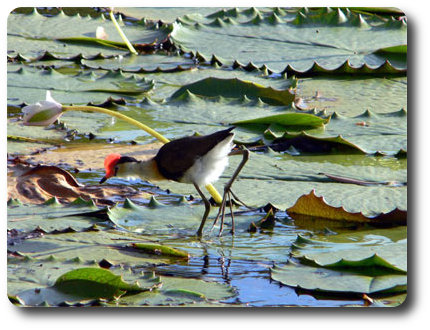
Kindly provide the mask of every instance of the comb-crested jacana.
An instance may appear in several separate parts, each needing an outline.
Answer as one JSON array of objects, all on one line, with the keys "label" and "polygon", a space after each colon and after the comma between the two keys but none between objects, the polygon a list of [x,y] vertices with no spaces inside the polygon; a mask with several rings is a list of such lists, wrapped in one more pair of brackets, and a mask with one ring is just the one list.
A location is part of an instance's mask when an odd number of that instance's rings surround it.
[{"label": "comb-crested jacana", "polygon": [[[197,232],[198,237],[202,235],[203,229],[210,210],[210,203],[202,192],[200,187],[217,181],[228,164],[228,157],[234,146],[233,141],[234,135],[232,127],[227,129],[203,136],[190,136],[171,141],[163,145],[154,157],[146,161],[139,161],[132,157],[111,154],[107,156],[104,163],[106,174],[99,183],[102,183],[112,176],[125,177],[138,177],[147,181],[168,180],[193,184],[205,204],[205,211]],[[234,154],[241,153],[243,157],[235,172],[224,188],[223,198],[214,225],[221,214],[221,225],[219,234],[221,235],[223,227],[226,203],[227,198],[229,198],[231,207],[231,186],[250,156],[248,150],[240,150]],[[232,211],[232,232],[234,235],[234,219]]]}]

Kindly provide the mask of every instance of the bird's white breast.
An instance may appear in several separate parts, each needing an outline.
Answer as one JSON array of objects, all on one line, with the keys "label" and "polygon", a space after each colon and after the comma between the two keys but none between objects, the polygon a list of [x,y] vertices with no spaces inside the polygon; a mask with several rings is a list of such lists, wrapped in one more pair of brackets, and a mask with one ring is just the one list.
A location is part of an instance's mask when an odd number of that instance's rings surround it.
[{"label": "bird's white breast", "polygon": [[189,183],[194,183],[201,187],[217,181],[228,164],[228,155],[234,146],[233,142],[234,135],[231,135],[219,143],[205,155],[197,159],[193,165],[185,173],[180,182]]}]

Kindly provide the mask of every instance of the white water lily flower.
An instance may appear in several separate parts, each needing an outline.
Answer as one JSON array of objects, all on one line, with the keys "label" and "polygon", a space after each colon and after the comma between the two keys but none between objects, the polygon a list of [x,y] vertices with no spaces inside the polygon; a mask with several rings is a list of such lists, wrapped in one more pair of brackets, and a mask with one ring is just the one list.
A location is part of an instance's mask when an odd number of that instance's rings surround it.
[{"label": "white water lily flower", "polygon": [[21,110],[24,114],[23,119],[24,125],[31,126],[48,126],[54,123],[63,113],[62,105],[56,101],[51,97],[50,91],[46,91],[46,101],[41,101],[31,105],[26,106]]}]

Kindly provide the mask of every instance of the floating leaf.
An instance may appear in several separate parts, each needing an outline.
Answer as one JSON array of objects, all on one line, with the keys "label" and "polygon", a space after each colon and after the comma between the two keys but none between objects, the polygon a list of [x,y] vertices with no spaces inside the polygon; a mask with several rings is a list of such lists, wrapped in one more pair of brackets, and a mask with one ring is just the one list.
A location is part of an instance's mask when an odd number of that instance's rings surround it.
[{"label": "floating leaf", "polygon": [[30,104],[35,103],[43,99],[45,90],[52,90],[59,103],[72,103],[101,102],[105,100],[113,94],[119,95],[125,97],[143,95],[153,88],[153,82],[129,74],[125,74],[120,71],[116,72],[112,71],[99,75],[95,73],[79,72],[75,75],[64,74],[54,69],[39,70],[25,67],[20,67],[16,70],[10,70],[7,75],[8,79],[8,102],[11,104],[19,104],[24,102]]},{"label": "floating leaf", "polygon": [[[284,133],[281,138],[276,138],[270,145],[271,149],[279,152],[288,150],[292,148],[300,153],[314,153],[318,154],[327,153],[347,153],[364,154],[366,152],[356,145],[346,140],[341,136],[333,137],[319,137],[313,136],[305,132],[299,133]],[[269,128],[265,133],[266,137],[272,138],[275,136]]]},{"label": "floating leaf", "polygon": [[64,293],[76,295],[86,298],[98,298],[111,299],[122,295],[127,292],[138,292],[148,290],[140,288],[140,286],[136,284],[129,284],[123,281],[121,277],[114,274],[108,270],[96,268],[80,268],[64,274],[57,279],[54,285],[54,288]]},{"label": "floating leaf", "polygon": [[[247,14],[246,10],[239,11],[237,17],[220,16],[215,18],[211,17],[187,23],[183,21],[179,24],[175,24],[172,34],[173,40],[185,51],[198,52],[207,57],[213,54],[222,59],[221,63],[226,64],[235,60],[241,63],[252,62],[255,66],[267,65],[270,69],[278,72],[282,71],[289,65],[300,71],[305,71],[310,69],[316,61],[323,67],[328,70],[336,68],[348,59],[352,67],[359,67],[365,64],[377,67],[383,64],[386,59],[371,54],[372,50],[406,43],[406,32],[405,25],[389,26],[385,20],[373,16],[369,18],[365,16],[350,12],[346,13],[341,9],[336,9],[329,12],[322,9],[315,10],[304,13],[296,9],[295,16],[291,17],[291,13],[283,13],[254,8],[252,15]],[[403,69],[406,67],[406,62],[396,62],[396,67]],[[241,47],[236,47],[239,42]]]},{"label": "floating leaf", "polygon": [[[379,124],[390,120],[389,116],[377,118],[381,114],[388,114],[401,109],[407,109],[407,77],[391,77],[390,79],[378,76],[364,77],[350,77],[346,76],[335,79],[332,77],[315,77],[311,79],[299,79],[296,98],[301,98],[308,108],[325,109],[328,115],[334,112],[338,115],[350,117],[363,115],[363,111],[368,110],[376,116],[369,118],[371,124],[369,127],[370,130],[374,121]],[[392,116],[391,120],[399,122],[399,118],[395,119]],[[353,126],[348,123],[348,128]],[[355,92],[360,89],[360,93]],[[403,121],[407,118],[403,116]]]},{"label": "floating leaf", "polygon": [[298,127],[299,128],[311,128],[323,126],[330,120],[324,119],[311,114],[295,113],[283,113],[285,114],[274,115],[265,117],[261,117],[247,120],[239,121],[231,124],[243,127],[258,125],[269,125],[274,124],[292,128]]},{"label": "floating leaf", "polygon": [[354,269],[358,272],[370,274],[374,272],[374,268],[380,268],[387,272],[392,272],[407,273],[407,247],[405,238],[399,242],[371,245],[366,242],[366,245],[358,243],[334,243],[329,240],[322,241],[308,238],[299,235],[296,241],[293,245],[292,255],[302,263],[314,266],[336,269]]},{"label": "floating leaf", "polygon": [[338,182],[345,183],[356,184],[366,186],[379,185],[398,186],[405,185],[406,183],[391,181],[370,181],[360,180],[348,177],[338,176],[326,173],[321,173],[319,174],[324,175],[330,179]]},{"label": "floating leaf", "polygon": [[19,293],[18,296],[28,306],[37,306],[45,303],[56,306],[65,303],[73,304],[79,302],[84,303],[89,301],[102,299],[107,300],[117,299],[124,294],[135,294],[140,292],[151,291],[161,285],[161,282],[150,281],[146,281],[147,286],[143,287],[137,282],[132,284],[123,281],[122,277],[102,268],[87,267],[72,270],[58,277],[53,286],[44,288],[38,288],[34,290],[29,290]]},{"label": "floating leaf", "polygon": [[131,246],[136,249],[141,251],[145,253],[175,257],[185,258],[189,258],[189,254],[185,251],[169,247],[169,246],[159,244],[147,243],[133,243]]},{"label": "floating leaf", "polygon": [[284,266],[275,265],[271,270],[271,278],[286,285],[301,289],[309,290],[317,293],[321,292],[342,293],[346,294],[355,293],[364,293],[368,294],[381,293],[406,292],[407,279],[406,275],[383,275],[374,277],[354,273],[316,267],[297,265],[290,262]]},{"label": "floating leaf", "polygon": [[[115,42],[123,42],[111,21],[101,16],[97,17],[83,17],[76,14],[69,16],[61,12],[57,15],[43,16],[35,10],[29,14],[19,14],[13,13],[8,16],[8,49],[13,50],[13,52],[34,58],[38,56],[45,51],[49,51],[54,54],[69,55],[75,55],[81,53],[88,55],[93,55],[101,53],[112,55],[127,54],[129,50],[117,49],[110,47],[106,47],[104,44],[96,43],[87,44],[78,38],[92,38],[95,37],[97,27],[100,26],[104,28],[110,39]],[[149,44],[157,40],[161,41],[165,39],[170,32],[170,28],[166,26],[157,29],[153,24],[142,24],[136,22],[125,24],[120,20],[120,24],[124,32],[132,43],[145,43]],[[77,38],[79,42],[71,44],[58,41],[63,38]]]},{"label": "floating leaf", "polygon": [[[132,232],[141,233],[148,235],[158,235],[171,233],[173,228],[176,233],[180,233],[188,235],[194,235],[199,225],[204,212],[204,208],[202,204],[198,205],[193,205],[187,202],[181,202],[171,205],[167,205],[160,203],[151,203],[147,206],[139,206],[129,200],[125,200],[123,207],[116,206],[108,210],[108,215],[111,221],[120,227],[128,230]],[[235,217],[236,229],[248,228],[250,216]],[[211,208],[210,218],[215,216],[218,209]]]},{"label": "floating leaf", "polygon": [[233,288],[223,283],[209,282],[198,279],[166,276],[160,276],[160,280],[163,284],[161,288],[156,291],[140,293],[136,295],[124,296],[119,301],[119,305],[134,306],[182,306],[186,304],[193,304],[190,306],[198,306],[198,303],[204,301],[209,302],[214,301],[214,302],[227,299],[233,297],[236,293]]},{"label": "floating leaf", "polygon": [[335,220],[345,221],[366,222],[383,223],[402,224],[406,224],[407,215],[407,211],[397,210],[398,209],[391,211],[397,215],[392,217],[387,214],[382,214],[372,217],[365,217],[362,212],[356,213],[348,212],[342,207],[334,207],[327,204],[323,197],[317,197],[313,189],[309,194],[301,196],[294,205],[286,210],[292,217],[296,214]]},{"label": "floating leaf", "polygon": [[266,87],[252,82],[238,79],[229,79],[208,78],[183,86],[172,95],[172,98],[179,98],[189,92],[202,96],[211,97],[221,96],[231,98],[241,98],[246,96],[251,99],[255,99],[259,98],[264,102],[274,105],[290,105],[294,100],[294,94],[289,89],[285,90],[277,90],[270,87]]}]

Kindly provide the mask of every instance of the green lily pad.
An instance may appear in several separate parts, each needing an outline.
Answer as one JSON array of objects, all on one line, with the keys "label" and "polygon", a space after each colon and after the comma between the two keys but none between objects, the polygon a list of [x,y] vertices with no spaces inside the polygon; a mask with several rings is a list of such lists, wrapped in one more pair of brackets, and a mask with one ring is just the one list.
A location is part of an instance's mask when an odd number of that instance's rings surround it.
[{"label": "green lily pad", "polygon": [[[110,41],[123,42],[110,19],[106,19],[102,16],[96,17],[85,17],[78,15],[68,16],[62,12],[56,15],[48,17],[40,14],[35,10],[30,14],[10,14],[8,18],[8,46],[9,54],[14,53],[18,53],[29,57],[36,58],[45,51],[64,56],[73,56],[81,53],[87,56],[103,53],[106,55],[114,55],[127,54],[128,50],[106,47],[101,44],[80,42],[74,43],[67,43],[59,41],[57,39],[77,37],[95,37],[96,30],[98,26],[103,27],[108,35]],[[119,23],[127,37],[133,43],[151,43],[157,40],[164,40],[170,32],[169,27],[157,28],[152,24],[141,24],[137,23],[124,24],[121,20]]]},{"label": "green lily pad", "polygon": [[344,268],[344,269],[357,267],[357,270],[366,271],[366,267],[381,267],[396,272],[403,273],[407,273],[407,248],[406,239],[400,241],[395,243],[388,243],[380,245],[369,245],[366,241],[366,245],[357,243],[333,243],[325,241],[319,241],[307,238],[299,235],[294,245],[294,249],[292,255],[297,258],[303,263],[321,267],[337,269]]},{"label": "green lily pad", "polygon": [[[175,205],[165,205],[153,199],[148,206],[139,206],[127,199],[122,207],[116,206],[108,210],[108,215],[111,221],[118,226],[132,232],[141,233],[147,235],[162,235],[171,232],[173,227],[176,234],[187,235],[194,235],[201,221],[204,211],[204,205],[193,205],[187,202],[180,202]],[[240,230],[245,229],[249,225],[250,217],[244,216],[239,217],[235,217],[236,228]],[[218,210],[215,208],[211,208],[210,218],[214,218]],[[210,222],[206,225],[210,228]]]},{"label": "green lily pad", "polygon": [[101,221],[84,214],[90,214],[100,209],[95,206],[93,202],[87,203],[80,202],[71,204],[67,206],[62,205],[54,198],[40,205],[22,205],[8,206],[8,229],[13,229],[27,232],[39,228],[45,231],[62,230],[68,228],[72,228],[78,230],[89,227],[91,224]]},{"label": "green lily pad", "polygon": [[119,71],[103,73],[99,75],[93,72],[92,73],[80,72],[76,75],[63,74],[54,69],[48,69],[42,71],[25,67],[18,67],[18,70],[8,71],[8,102],[12,104],[19,104],[24,102],[28,104],[32,104],[45,99],[45,94],[46,90],[52,90],[54,98],[61,103],[75,103],[102,102],[113,94],[125,97],[143,95],[153,87],[153,83],[143,78],[139,78],[132,75],[127,75]]},{"label": "green lily pad", "polygon": [[[318,77],[310,79],[303,79],[299,80],[297,90],[297,97],[302,99],[306,106],[310,108],[324,109],[329,114],[335,111],[338,115],[351,117],[362,115],[365,109],[377,115],[384,113],[392,113],[401,109],[407,109],[407,77],[397,77],[388,79],[375,77],[369,78],[355,78],[343,77],[338,79]],[[355,92],[360,89],[360,93]]]},{"label": "green lily pad", "polygon": [[137,72],[145,72],[143,73],[152,72],[180,71],[193,68],[196,65],[192,59],[178,56],[169,56],[160,53],[156,54],[135,56],[130,55],[120,58],[98,59],[82,59],[81,62],[85,67],[94,69],[115,70],[120,69],[124,71]]},{"label": "green lily pad", "polygon": [[197,279],[160,276],[160,280],[163,284],[159,290],[150,292],[145,292],[130,296],[126,296],[120,299],[118,303],[121,305],[134,306],[180,306],[189,304],[198,306],[199,303],[204,302],[218,301],[232,297],[236,294],[235,290],[231,287],[223,283],[209,282]]},{"label": "green lily pad", "polygon": [[297,113],[284,113],[282,114],[269,116],[240,121],[232,123],[233,125],[242,126],[265,125],[269,125],[274,124],[286,127],[293,128],[298,127],[299,129],[317,127],[324,126],[329,120],[318,117],[314,115],[309,114]]},{"label": "green lily pad", "polygon": [[372,277],[351,272],[346,272],[323,268],[297,265],[290,262],[284,266],[274,266],[271,270],[271,278],[284,284],[295,288],[308,290],[316,293],[320,292],[333,293],[343,293],[345,294],[358,293],[372,294],[377,293],[389,293],[406,292],[407,280],[406,275],[384,275]]},{"label": "green lily pad", "polygon": [[168,246],[159,244],[143,243],[133,243],[131,246],[136,249],[145,253],[149,253],[152,254],[169,256],[174,257],[187,258],[190,256],[187,252],[177,249],[172,248]]},{"label": "green lily pad", "polygon": [[68,304],[102,299],[107,300],[116,299],[125,294],[135,294],[140,292],[151,291],[159,287],[161,283],[153,281],[145,282],[145,286],[141,286],[142,281],[131,284],[124,281],[121,276],[117,275],[106,269],[90,267],[75,269],[63,274],[57,278],[53,286],[24,291],[19,293],[18,296],[27,306],[37,306],[46,303],[52,306],[58,305],[64,303]]},{"label": "green lily pad", "polygon": [[289,89],[285,90],[278,90],[253,83],[254,82],[235,79],[206,78],[202,80],[183,86],[172,95],[172,98],[180,98],[188,92],[202,96],[211,97],[217,97],[240,98],[247,97],[253,99],[259,98],[264,102],[274,105],[290,105],[294,100],[294,94]]},{"label": "green lily pad", "polygon": [[[321,9],[309,11],[296,10],[294,18],[290,13],[273,10],[267,11],[253,8],[252,10],[238,10],[235,17],[223,12],[217,17],[212,16],[203,21],[197,21],[190,17],[182,20],[174,26],[172,34],[173,40],[184,50],[191,50],[208,57],[214,54],[225,64],[235,60],[241,63],[253,62],[256,66],[265,64],[273,71],[281,71],[289,65],[299,70],[304,71],[312,67],[315,60],[320,65],[328,69],[336,68],[347,60],[354,66],[360,66],[365,63],[374,66],[380,66],[385,60],[371,53],[377,49],[402,44],[406,41],[406,26],[401,22],[395,27],[388,24],[385,20],[354,13],[348,10],[336,9]],[[395,62],[398,67],[405,68],[406,62]],[[239,42],[241,47],[236,47]]]}]

